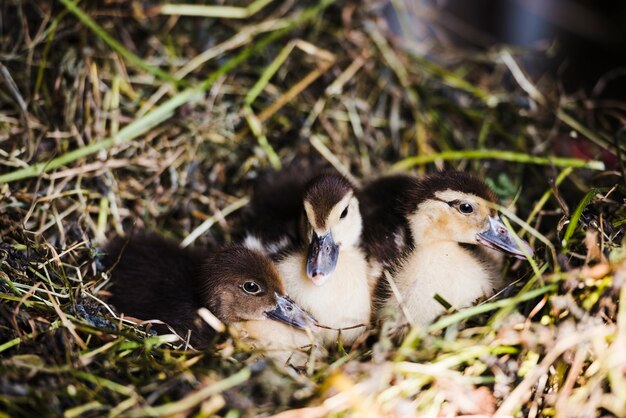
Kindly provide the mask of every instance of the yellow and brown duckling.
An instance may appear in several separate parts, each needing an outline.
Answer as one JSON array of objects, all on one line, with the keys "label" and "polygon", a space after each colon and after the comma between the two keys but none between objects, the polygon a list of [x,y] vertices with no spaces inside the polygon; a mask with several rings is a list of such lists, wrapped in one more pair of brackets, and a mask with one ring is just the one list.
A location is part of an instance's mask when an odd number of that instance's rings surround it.
[{"label": "yellow and brown duckling", "polygon": [[[320,328],[316,334],[326,347],[336,345],[340,328],[343,344],[352,344],[363,332],[370,320],[371,310],[371,282],[368,265],[364,251],[360,248],[362,223],[356,191],[352,184],[340,174],[327,173],[315,176],[298,192],[292,195],[300,198],[299,227],[295,233],[285,234],[278,242],[292,241],[276,255],[277,267],[285,281],[287,291],[296,302],[315,317],[319,324],[330,328]],[[263,236],[253,235],[246,239],[247,245],[258,246],[268,241]],[[272,192],[281,200],[287,195],[277,186]]]},{"label": "yellow and brown duckling", "polygon": [[[412,246],[392,273],[392,277],[405,312],[410,316],[409,322],[426,325],[446,310],[434,297],[438,294],[455,308],[471,306],[477,299],[491,295],[503,284],[500,276],[504,253],[520,258],[533,254],[527,243],[518,238],[524,248],[519,247],[512,233],[503,225],[491,203],[495,201],[495,194],[481,179],[463,172],[448,171],[434,174],[423,179],[412,179],[412,185],[406,189],[402,202],[411,234]],[[396,296],[387,294],[386,306],[397,311],[399,302]]]},{"label": "yellow and brown duckling", "polygon": [[[251,321],[270,324],[277,321],[301,329],[311,325],[315,320],[286,296],[284,284],[272,261],[258,252],[238,245],[213,251],[200,251],[180,248],[176,243],[153,234],[144,234],[127,239],[117,238],[106,247],[105,267],[111,270],[111,297],[109,301],[118,311],[135,318],[143,320],[157,319],[166,323],[180,336],[185,338],[190,331],[190,343],[195,348],[205,348],[213,342],[216,332],[197,315],[199,308],[206,308],[221,321],[227,324]],[[157,330],[167,332],[167,327],[157,326]],[[272,339],[272,334],[268,333],[265,338]]]}]

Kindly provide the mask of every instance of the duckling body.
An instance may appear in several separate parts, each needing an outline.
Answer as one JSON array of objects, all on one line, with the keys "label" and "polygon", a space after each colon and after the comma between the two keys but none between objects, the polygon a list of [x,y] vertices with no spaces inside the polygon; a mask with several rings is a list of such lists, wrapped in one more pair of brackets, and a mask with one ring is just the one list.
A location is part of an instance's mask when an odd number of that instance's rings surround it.
[{"label": "duckling body", "polygon": [[[356,328],[340,331],[343,344],[351,344],[362,334],[371,317],[371,291],[373,282],[365,254],[360,247],[362,223],[356,191],[350,182],[337,173],[324,173],[313,177],[295,196],[299,197],[299,221],[297,230],[288,235],[297,238],[290,246],[283,247],[284,251],[276,255],[277,268],[284,279],[287,291],[294,300],[310,312],[321,325],[335,329],[321,329],[315,334],[327,347],[335,344],[340,333],[337,329],[362,325]],[[285,192],[278,187],[264,193],[284,196]],[[266,241],[263,236],[246,240],[248,245]]]},{"label": "duckling body", "polygon": [[380,263],[386,268],[393,267],[413,245],[413,241],[406,215],[404,208],[404,203],[406,190],[410,189],[414,182],[414,178],[404,175],[383,176],[368,183],[360,190],[358,194],[363,220],[363,231],[362,248],[369,258]]},{"label": "duckling body", "polygon": [[279,256],[284,251],[290,251],[296,246],[301,245],[304,239],[301,235],[301,218],[303,214],[302,202],[304,190],[308,182],[317,174],[318,168],[305,159],[297,159],[280,171],[269,171],[260,173],[254,184],[251,202],[244,211],[242,221],[245,232],[242,240],[245,246],[267,254],[274,258]]},{"label": "duckling body", "polygon": [[[490,263],[479,259],[469,251],[456,243],[442,242],[426,245],[417,245],[414,251],[402,266],[394,279],[404,307],[411,314],[410,322],[415,323],[426,324],[431,322],[445,311],[444,307],[434,299],[435,295],[440,295],[455,308],[461,308],[469,306],[482,297],[490,296],[501,284],[499,273],[501,265],[500,257],[494,255]],[[397,306],[395,299],[392,306]]]},{"label": "duckling body", "polygon": [[[196,311],[201,305],[195,281],[204,257],[201,252],[181,249],[174,243],[154,235],[145,235],[131,240],[115,239],[107,245],[104,264],[107,269],[112,269],[111,286],[112,297],[108,300],[118,311],[135,318],[145,320],[158,319],[168,324],[184,338],[190,329],[193,336],[193,345],[209,346],[216,332],[197,316]],[[168,332],[168,326],[156,325],[153,327],[160,332]]]},{"label": "duckling body", "polygon": [[[303,247],[278,260],[277,267],[285,279],[286,288],[301,305],[307,307],[320,324],[335,329],[324,329],[318,332],[325,346],[335,345],[340,334],[344,344],[352,344],[363,332],[370,320],[372,281],[368,264],[365,254],[360,247],[362,230],[362,221],[359,202],[354,188],[348,180],[336,173],[318,175],[308,183],[303,192],[304,215],[302,219],[302,236],[310,237],[307,250]],[[356,327],[355,328],[338,331],[338,329]]]},{"label": "duckling body", "polygon": [[388,299],[387,307],[396,310],[401,302],[410,322],[426,325],[446,310],[434,297],[438,295],[457,309],[469,306],[480,298],[492,295],[502,284],[500,276],[504,252],[523,258],[524,253],[532,254],[530,247],[523,242],[524,251],[517,245],[512,235],[497,218],[495,211],[489,204],[496,200],[493,192],[480,179],[463,172],[442,172],[420,180],[416,179],[406,192],[405,208],[414,246],[392,275],[393,282],[397,288],[401,301],[394,295]]},{"label": "duckling body", "polygon": [[246,321],[232,324],[230,328],[236,334],[239,339],[256,350],[261,350],[265,355],[269,356],[281,364],[288,364],[297,368],[304,368],[308,363],[311,356],[318,358],[325,357],[327,353],[321,345],[321,341],[316,332],[316,328],[312,327],[306,332],[276,321]]},{"label": "duckling body", "polygon": [[347,344],[353,343],[363,332],[370,320],[371,312],[371,284],[368,275],[368,264],[362,251],[357,247],[341,249],[336,268],[325,284],[318,286],[308,279],[305,267],[306,263],[306,255],[304,251],[296,252],[288,255],[276,265],[285,280],[286,290],[301,307],[312,314],[320,324],[335,329],[318,329],[317,334],[325,346],[332,346],[338,341],[339,333],[337,329],[363,325],[359,327],[341,331],[342,341]]},{"label": "duckling body", "polygon": [[[303,328],[314,320],[285,296],[284,284],[270,259],[248,248],[235,246],[213,251],[197,251],[178,248],[176,243],[154,235],[141,235],[126,239],[114,239],[107,248],[104,263],[111,272],[111,304],[127,315],[144,320],[158,319],[164,322],[183,338],[191,331],[191,345],[197,348],[209,346],[217,333],[196,315],[199,308],[206,308],[223,322],[228,324],[247,321],[257,321],[269,324],[274,321],[282,321],[292,326]],[[168,326],[156,326],[158,331],[167,332]]]},{"label": "duckling body", "polygon": [[392,175],[378,178],[369,182],[359,191],[358,195],[363,217],[363,230],[361,246],[367,257],[375,284],[372,294],[372,305],[373,315],[375,318],[393,294],[384,273],[394,271],[407,253],[413,249],[413,240],[405,210],[406,191],[412,187],[415,178],[405,175]]}]

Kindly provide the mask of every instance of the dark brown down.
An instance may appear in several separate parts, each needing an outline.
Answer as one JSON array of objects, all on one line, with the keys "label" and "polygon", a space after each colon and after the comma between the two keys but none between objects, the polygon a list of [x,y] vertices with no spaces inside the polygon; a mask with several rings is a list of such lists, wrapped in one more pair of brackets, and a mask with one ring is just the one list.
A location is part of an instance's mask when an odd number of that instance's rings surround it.
[{"label": "dark brown down", "polygon": [[[158,319],[168,324],[183,338],[191,331],[191,344],[197,348],[206,347],[214,341],[216,332],[197,316],[197,310],[202,307],[209,309],[218,319],[225,323],[254,319],[263,319],[263,312],[276,306],[275,294],[284,295],[284,286],[272,262],[264,256],[247,248],[235,246],[211,252],[180,248],[176,243],[154,234],[141,234],[128,239],[116,238],[106,247],[105,267],[111,271],[110,303],[121,313],[141,320]],[[253,296],[242,292],[244,282],[252,280],[263,289],[262,293]],[[168,327],[156,324],[155,329],[160,332],[168,332]]]},{"label": "dark brown down", "polygon": [[421,203],[434,197],[437,192],[448,190],[456,191],[474,195],[491,202],[495,202],[496,198],[495,194],[483,180],[472,174],[464,172],[450,170],[432,174],[415,182],[413,186],[406,190],[406,196],[404,200],[404,208],[407,214],[415,211]]},{"label": "dark brown down", "polygon": [[353,185],[344,177],[337,173],[325,173],[315,177],[305,186],[304,193],[304,201],[308,202],[312,207],[315,214],[315,222],[319,228],[326,229],[325,222],[329,214],[335,205],[350,192],[355,190]]},{"label": "dark brown down", "polygon": [[[192,330],[192,345],[206,346],[210,344],[215,334],[213,330],[197,316],[196,311],[202,304],[197,292],[196,281],[204,255],[199,252],[182,249],[175,243],[152,234],[145,234],[128,238],[115,238],[106,248],[104,263],[106,269],[111,271],[111,297],[108,301],[121,313],[141,320],[158,319],[167,323],[182,336],[186,336],[187,330]],[[160,332],[168,332],[168,327],[156,324],[153,328]]]}]

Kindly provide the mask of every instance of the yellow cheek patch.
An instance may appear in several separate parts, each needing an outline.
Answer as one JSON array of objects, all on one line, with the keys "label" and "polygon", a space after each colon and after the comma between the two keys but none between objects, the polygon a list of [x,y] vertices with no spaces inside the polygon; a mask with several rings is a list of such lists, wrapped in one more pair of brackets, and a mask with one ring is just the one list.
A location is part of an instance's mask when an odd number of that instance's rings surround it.
[{"label": "yellow cheek patch", "polygon": [[439,216],[438,218],[434,220],[433,227],[442,230],[446,229],[449,225],[450,223],[447,217],[445,216]]}]

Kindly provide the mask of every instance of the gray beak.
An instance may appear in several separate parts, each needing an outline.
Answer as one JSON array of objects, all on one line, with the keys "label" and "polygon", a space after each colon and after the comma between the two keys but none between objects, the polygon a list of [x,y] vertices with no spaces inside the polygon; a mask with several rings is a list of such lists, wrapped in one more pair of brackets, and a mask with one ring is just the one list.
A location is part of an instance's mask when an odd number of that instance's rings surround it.
[{"label": "gray beak", "polygon": [[524,247],[523,251],[517,244],[514,238],[514,234],[506,228],[499,218],[490,216],[488,219],[489,221],[489,229],[476,235],[478,242],[490,248],[495,249],[514,256],[519,259],[525,259],[525,253],[532,257],[533,254],[533,250],[527,242],[518,237],[518,239]]},{"label": "gray beak", "polygon": [[276,294],[276,308],[270,311],[267,311],[266,314],[270,319],[282,322],[297,328],[304,329],[308,326],[318,323],[310,314],[303,310],[288,297],[283,295]]},{"label": "gray beak", "polygon": [[318,286],[323,285],[327,279],[335,270],[338,258],[339,248],[335,243],[331,231],[320,237],[314,232],[308,251],[306,266],[306,271],[309,278]]}]

